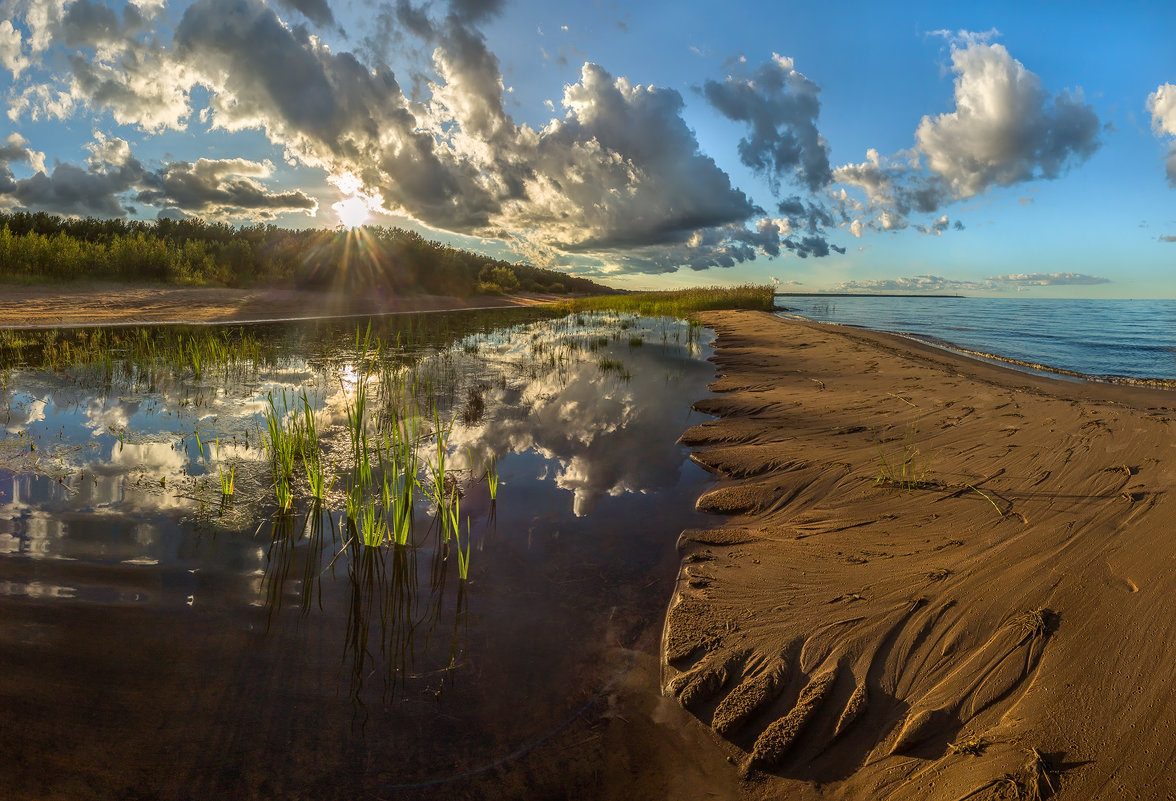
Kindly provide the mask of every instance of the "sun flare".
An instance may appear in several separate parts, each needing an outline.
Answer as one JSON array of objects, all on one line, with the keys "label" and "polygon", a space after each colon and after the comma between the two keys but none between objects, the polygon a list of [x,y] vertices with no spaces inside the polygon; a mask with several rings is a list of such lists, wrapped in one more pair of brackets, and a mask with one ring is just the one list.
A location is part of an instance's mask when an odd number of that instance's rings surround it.
[{"label": "sun flare", "polygon": [[362,181],[353,174],[345,173],[338,176],[332,176],[328,180],[344,195],[343,199],[331,205],[341,225],[349,229],[359,228],[368,222],[372,212],[380,209],[384,200],[379,192],[365,193]]},{"label": "sun flare", "polygon": [[340,223],[345,227],[351,229],[357,228],[365,224],[370,217],[370,212],[368,200],[359,194],[355,194],[332,205],[332,209],[336,212]]}]

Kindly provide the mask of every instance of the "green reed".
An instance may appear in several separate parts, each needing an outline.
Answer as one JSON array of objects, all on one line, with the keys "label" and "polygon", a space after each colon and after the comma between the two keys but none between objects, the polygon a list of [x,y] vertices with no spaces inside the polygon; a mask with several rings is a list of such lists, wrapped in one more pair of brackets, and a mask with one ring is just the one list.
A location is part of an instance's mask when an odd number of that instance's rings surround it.
[{"label": "green reed", "polygon": [[270,455],[276,500],[280,512],[290,511],[293,500],[293,477],[295,457],[299,449],[300,436],[298,431],[296,417],[287,422],[291,415],[284,389],[281,394],[282,409],[280,413],[273,392],[267,393],[267,407],[265,411],[267,430],[266,446]]}]

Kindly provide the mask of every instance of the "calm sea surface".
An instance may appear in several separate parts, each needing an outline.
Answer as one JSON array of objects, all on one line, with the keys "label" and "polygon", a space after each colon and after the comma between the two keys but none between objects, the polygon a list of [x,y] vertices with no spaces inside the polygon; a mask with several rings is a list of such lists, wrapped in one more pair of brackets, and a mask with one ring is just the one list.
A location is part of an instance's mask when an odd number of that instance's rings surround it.
[{"label": "calm sea surface", "polygon": [[905,334],[916,338],[1030,366],[1042,366],[1101,378],[1152,379],[1176,382],[1176,300],[1072,300],[1068,299],[778,296],[775,303],[782,312],[815,320]]}]

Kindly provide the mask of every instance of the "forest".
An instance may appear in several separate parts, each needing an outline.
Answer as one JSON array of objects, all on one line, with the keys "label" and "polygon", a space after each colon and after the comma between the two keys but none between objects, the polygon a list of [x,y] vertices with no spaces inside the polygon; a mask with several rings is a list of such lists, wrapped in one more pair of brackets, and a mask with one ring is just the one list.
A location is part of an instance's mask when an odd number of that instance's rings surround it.
[{"label": "forest", "polygon": [[464,296],[510,292],[609,293],[614,290],[586,279],[553,270],[509,262],[427,240],[416,232],[393,227],[365,226],[360,229],[288,229],[270,224],[239,227],[196,218],[141,221],[122,219],[64,218],[40,212],[0,213],[0,280],[30,282],[84,280],[104,280],[188,285],[334,287],[355,291],[379,287],[393,291]]}]

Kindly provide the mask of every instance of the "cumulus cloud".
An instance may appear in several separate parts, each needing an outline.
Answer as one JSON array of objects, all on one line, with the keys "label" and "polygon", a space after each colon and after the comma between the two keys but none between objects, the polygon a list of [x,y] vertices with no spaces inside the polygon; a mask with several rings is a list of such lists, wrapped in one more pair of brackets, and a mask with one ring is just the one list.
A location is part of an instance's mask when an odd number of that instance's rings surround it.
[{"label": "cumulus cloud", "polygon": [[19,133],[12,133],[0,145],[0,192],[6,185],[4,175],[11,181],[11,172],[8,166],[11,162],[26,163],[35,172],[41,172],[45,170],[45,154],[27,147],[27,142]]},{"label": "cumulus cloud", "polygon": [[996,186],[1008,186],[1038,179],[1056,179],[1073,165],[1087,160],[1099,147],[1100,122],[1092,106],[1084,101],[1081,90],[1048,93],[1039,78],[999,45],[986,42],[997,32],[980,35],[953,34],[954,110],[922,119],[915,132],[915,147],[888,160],[871,149],[865,162],[845,165],[834,171],[834,180],[864,192],[870,227],[884,230],[905,227],[911,213],[936,213],[944,204],[977,196]]},{"label": "cumulus cloud", "polygon": [[[1166,83],[1161,85],[1147,97],[1147,109],[1152,117],[1152,126],[1157,135],[1163,137],[1176,137],[1176,84]],[[1166,171],[1169,184],[1176,188],[1176,145],[1172,145],[1169,151],[1166,162]]]},{"label": "cumulus cloud", "polygon": [[320,25],[334,25],[335,21],[333,14],[326,0],[277,0],[282,7],[299,12],[308,19]]},{"label": "cumulus cloud", "polygon": [[817,118],[820,110],[819,87],[795,68],[793,60],[774,53],[771,60],[761,65],[749,78],[730,76],[723,82],[709,81],[702,87],[703,95],[722,114],[732,120],[746,123],[750,129],[749,135],[739,142],[739,154],[744,164],[763,173],[773,182],[793,175],[811,191],[816,191],[828,184],[832,177],[827,144],[817,129]]},{"label": "cumulus cloud", "polygon": [[835,291],[908,293],[954,293],[974,291],[996,291],[1014,289],[1019,291],[1036,287],[1070,285],[1093,285],[1109,283],[1109,279],[1092,275],[1068,272],[1054,273],[1033,273],[998,275],[979,281],[953,279],[929,274],[895,278],[847,281],[836,285]]},{"label": "cumulus cloud", "polygon": [[[821,256],[836,250],[820,233],[835,218],[814,198],[798,205],[786,200],[777,216],[753,203],[703,151],[683,117],[684,99],[672,89],[635,83],[588,62],[564,89],[560,116],[537,128],[517,123],[506,113],[501,66],[476,27],[501,12],[502,0],[462,0],[416,5],[410,0],[392,0],[383,6],[379,25],[422,48],[432,72],[408,75],[408,91],[369,44],[366,63],[353,53],[334,50],[304,24],[289,24],[278,15],[291,9],[319,26],[334,20],[324,0],[194,0],[169,38],[157,1],[134,2],[117,12],[95,0],[14,0],[23,26],[0,30],[0,59],[43,53],[57,45],[56,62],[68,70],[13,88],[8,101],[12,119],[68,118],[83,108],[112,115],[116,123],[151,132],[202,127],[231,133],[259,129],[290,163],[321,169],[329,178],[354,174],[367,196],[383,198],[384,208],[444,231],[500,239],[520,238],[537,252],[553,253],[553,262],[601,263],[617,269],[658,272],[728,266],[766,255]],[[61,164],[19,182],[7,171],[5,202],[73,214],[124,214],[130,201],[162,207],[162,214],[194,213],[259,219],[280,211],[313,210],[316,201],[301,192],[270,192],[259,162],[228,158],[145,166],[131,158],[117,166],[111,158],[84,166]],[[771,175],[796,179],[807,190],[828,185],[828,149],[816,128],[818,88],[779,56],[748,81],[719,84],[710,92],[750,126],[743,152]]]},{"label": "cumulus cloud", "polygon": [[1064,90],[1052,96],[1042,87],[1040,79],[1015,59],[1000,44],[974,44],[952,52],[956,110],[933,117],[924,117],[916,132],[917,148],[925,158],[929,169],[945,183],[955,199],[973,197],[993,185],[1006,186],[1040,177],[1048,179],[1057,178],[1070,163],[1084,161],[1098,149],[1100,122],[1092,107],[1084,102],[1081,91]]},{"label": "cumulus cloud", "polygon": [[[299,191],[270,193],[255,179],[269,177],[272,166],[238,159],[167,163],[157,170],[148,170],[132,153],[126,140],[97,134],[88,148],[89,154],[85,166],[58,162],[50,172],[44,169],[43,155],[27,149],[19,135],[10,136],[0,148],[0,199],[6,206],[80,216],[123,217],[129,212],[126,203],[132,197],[136,202],[165,207],[174,217],[190,213],[209,217],[230,216],[264,220],[284,211],[316,211],[318,202]],[[12,162],[28,162],[36,171],[30,178],[15,180],[8,164]]]},{"label": "cumulus cloud", "polygon": [[975,291],[991,288],[985,282],[965,281],[928,274],[887,279],[858,280],[842,282],[834,287],[834,291],[908,293],[956,293],[966,291]]},{"label": "cumulus cloud", "polygon": [[1110,279],[1092,275],[1069,272],[1061,272],[1057,273],[1029,273],[1011,274],[995,276],[989,279],[992,283],[1018,286],[1046,286],[1069,285],[1093,285],[1109,283]]},{"label": "cumulus cloud", "polygon": [[712,250],[721,243],[728,252],[763,236],[742,226],[758,210],[711,158],[700,151],[694,135],[681,116],[683,101],[677,91],[633,84],[624,78],[614,78],[601,67],[590,63],[583,66],[579,82],[565,87],[563,104],[567,114],[537,132],[520,129],[517,145],[534,153],[525,182],[525,196],[504,210],[506,223],[521,230],[534,230],[552,245],[571,252],[657,245],[687,245],[696,250]]},{"label": "cumulus cloud", "polygon": [[[940,237],[945,230],[949,230],[952,226],[949,217],[945,214],[933,222],[929,225],[918,225],[917,229],[920,233],[927,234],[932,234]],[[962,230],[962,224],[956,221],[956,230]]]},{"label": "cumulus cloud", "polygon": [[11,72],[14,78],[18,77],[29,65],[29,61],[23,52],[21,32],[15,28],[10,20],[0,20],[0,65]]},{"label": "cumulus cloud", "polygon": [[300,191],[270,193],[254,178],[267,178],[272,172],[272,165],[240,159],[199,159],[195,163],[173,162],[168,164],[146,182],[150,188],[140,191],[136,197],[138,202],[175,209],[202,216],[243,216],[258,219],[271,218],[279,212],[302,211],[313,213],[317,208],[317,201]]}]

